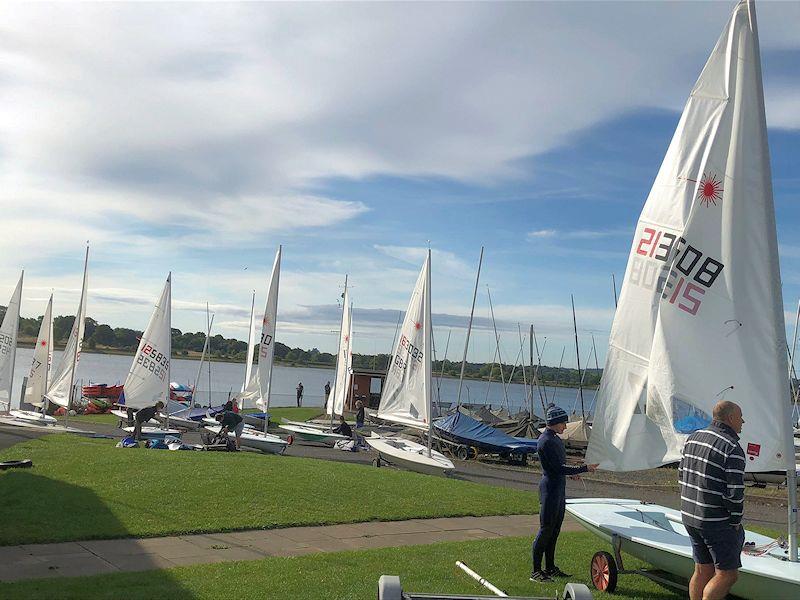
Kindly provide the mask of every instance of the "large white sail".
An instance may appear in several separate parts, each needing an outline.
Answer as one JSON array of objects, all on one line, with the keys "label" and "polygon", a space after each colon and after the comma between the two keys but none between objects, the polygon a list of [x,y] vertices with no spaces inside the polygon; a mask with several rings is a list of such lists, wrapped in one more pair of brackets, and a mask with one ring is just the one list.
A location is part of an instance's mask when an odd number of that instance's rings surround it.
[{"label": "large white sail", "polygon": [[167,402],[169,396],[171,348],[171,273],[167,278],[161,295],[154,309],[148,324],[140,340],[131,368],[124,384],[124,404],[128,407],[139,409],[153,405],[158,401]]},{"label": "large white sail", "polygon": [[11,408],[13,379],[18,333],[21,296],[24,272],[20,277],[7,307],[0,330],[0,407],[6,411]]},{"label": "large white sail", "polygon": [[397,344],[389,367],[378,413],[379,418],[420,428],[429,429],[431,413],[431,339],[432,333],[430,287],[430,251],[429,251],[410,300]]},{"label": "large white sail", "polygon": [[74,381],[75,372],[79,361],[84,336],[86,312],[88,283],[88,246],[86,250],[82,287],[79,305],[71,331],[59,363],[52,376],[52,381],[47,391],[46,396],[49,401],[68,409],[70,403],[71,391]]},{"label": "large white sail", "polygon": [[[253,359],[255,344],[254,320],[255,316],[255,298],[256,294],[254,290],[252,297],[250,318],[248,332],[247,351],[245,363],[245,376],[242,383],[241,392],[245,392],[250,381],[252,373]],[[240,410],[244,408],[244,398],[239,397],[239,408]]]},{"label": "large white sail", "polygon": [[784,319],[757,34],[753,15],[744,1],[737,6],[692,91],[636,228],[613,327],[586,462],[600,462],[601,468],[619,470],[644,469],[679,460],[683,439],[674,426],[683,417],[709,418],[713,405],[723,398],[740,404],[746,421],[741,436],[749,471],[785,470],[791,447],[790,408]]},{"label": "large white sail", "polygon": [[48,388],[49,378],[53,355],[52,345],[53,335],[53,328],[52,309],[53,297],[51,293],[39,330],[30,370],[28,376],[27,386],[25,390],[25,402],[37,406],[41,406]]},{"label": "large white sail", "polygon": [[267,295],[266,303],[263,317],[256,368],[252,371],[245,390],[237,396],[242,402],[250,400],[266,411],[269,406],[269,401],[274,354],[281,258],[282,249],[279,247],[275,257]]},{"label": "large white sail", "polygon": [[352,309],[349,299],[349,291],[345,288],[343,299],[342,317],[334,386],[331,390],[326,402],[326,415],[343,415],[345,402],[349,392],[352,375]]}]

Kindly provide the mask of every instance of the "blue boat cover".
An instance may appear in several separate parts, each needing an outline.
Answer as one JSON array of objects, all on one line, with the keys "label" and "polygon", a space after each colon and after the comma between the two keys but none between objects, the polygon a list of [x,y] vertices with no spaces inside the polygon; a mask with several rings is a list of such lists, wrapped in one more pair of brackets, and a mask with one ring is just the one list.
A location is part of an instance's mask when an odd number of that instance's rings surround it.
[{"label": "blue boat cover", "polygon": [[508,452],[521,453],[535,453],[537,449],[537,441],[529,438],[520,438],[514,437],[457,411],[451,415],[435,421],[433,425],[437,431],[442,437],[492,453],[504,453]]},{"label": "blue boat cover", "polygon": [[710,424],[711,420],[706,417],[695,415],[690,415],[679,420],[674,423],[674,428],[680,433],[688,434],[706,427]]}]

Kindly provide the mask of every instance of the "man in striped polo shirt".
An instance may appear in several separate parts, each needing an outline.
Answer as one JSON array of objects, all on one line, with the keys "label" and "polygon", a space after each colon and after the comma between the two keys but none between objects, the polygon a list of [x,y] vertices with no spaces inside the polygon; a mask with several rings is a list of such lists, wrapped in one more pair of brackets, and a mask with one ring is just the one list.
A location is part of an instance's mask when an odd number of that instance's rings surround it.
[{"label": "man in striped polo shirt", "polygon": [[713,409],[713,421],[709,426],[690,435],[685,444],[679,470],[682,520],[692,541],[695,570],[690,582],[690,600],[723,600],[738,578],[738,570],[741,566],[740,556],[744,541],[744,531],[741,524],[744,504],[744,482],[745,455],[738,441],[744,421],[740,407],[733,402],[719,401]]}]

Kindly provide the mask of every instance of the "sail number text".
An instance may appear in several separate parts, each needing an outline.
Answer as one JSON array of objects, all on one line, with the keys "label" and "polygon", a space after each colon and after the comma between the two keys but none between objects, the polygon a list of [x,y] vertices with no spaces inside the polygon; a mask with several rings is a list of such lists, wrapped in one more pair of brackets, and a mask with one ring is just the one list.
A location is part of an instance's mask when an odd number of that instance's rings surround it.
[{"label": "sail number text", "polygon": [[629,281],[634,284],[661,294],[661,299],[692,315],[697,314],[707,289],[711,288],[724,268],[724,264],[702,252],[687,242],[685,238],[655,228],[645,227],[632,255]]},{"label": "sail number text", "polygon": [[169,368],[169,357],[160,352],[150,344],[146,344],[136,358],[136,362],[145,369],[151,372],[162,381],[166,379]]},{"label": "sail number text", "polygon": [[271,334],[265,333],[261,335],[259,347],[259,354],[261,358],[266,358],[269,349],[273,338]]},{"label": "sail number text", "polygon": [[12,348],[12,343],[13,341],[12,336],[2,333],[0,333],[0,355],[6,355],[10,353]]},{"label": "sail number text", "polygon": [[409,362],[421,364],[423,359],[423,351],[408,341],[405,335],[401,335],[400,343],[400,347],[394,359],[394,366],[400,369],[405,369]]}]

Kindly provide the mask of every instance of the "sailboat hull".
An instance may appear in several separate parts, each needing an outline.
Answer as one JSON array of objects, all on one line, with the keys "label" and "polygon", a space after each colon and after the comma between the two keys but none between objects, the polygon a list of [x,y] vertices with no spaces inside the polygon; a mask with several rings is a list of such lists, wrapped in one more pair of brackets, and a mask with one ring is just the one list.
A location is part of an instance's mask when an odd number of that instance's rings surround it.
[{"label": "sailboat hull", "polygon": [[[181,438],[181,431],[174,429],[163,429],[159,427],[142,427],[141,433],[142,439],[160,439],[162,440],[167,437],[172,437]],[[134,433],[134,427],[124,427],[122,430],[131,435]]]},{"label": "sailboat hull", "polygon": [[[179,416],[171,415],[169,417],[169,425],[189,430],[197,430],[202,424],[201,422]],[[159,418],[166,422],[168,416],[164,413],[159,413]]]},{"label": "sailboat hull", "polygon": [[327,444],[332,446],[338,441],[352,439],[347,436],[312,427],[298,425],[282,424],[278,427],[303,440]]},{"label": "sailboat hull", "polygon": [[[240,442],[242,446],[255,449],[266,453],[279,454],[283,454],[288,446],[288,442],[277,436],[251,429],[245,429],[241,435]],[[206,429],[212,433],[219,434],[221,426],[206,426]],[[235,440],[235,433],[229,431],[228,435],[229,439]]]},{"label": "sailboat hull", "polygon": [[369,445],[378,452],[381,460],[393,465],[422,473],[434,475],[449,475],[456,471],[453,463],[439,452],[432,450],[430,457],[426,446],[403,438],[395,437],[383,437],[374,433],[369,437],[365,438]]},{"label": "sailboat hull", "polygon": [[11,410],[9,413],[10,416],[20,420],[40,425],[57,425],[58,423],[57,419],[51,416],[42,414],[38,412],[21,410]]},{"label": "sailboat hull", "polygon": [[[682,524],[680,512],[672,509],[635,500],[597,498],[567,500],[566,511],[588,530],[610,544],[615,535],[620,541],[622,550],[662,570],[686,579],[690,578],[694,570],[690,538]],[[785,550],[777,548],[760,556],[742,554],[742,567],[739,571],[739,577],[731,592],[737,596],[750,599],[770,598],[787,599],[800,597],[800,563],[787,561]],[[774,539],[746,530],[746,542],[752,542],[758,547],[771,543]]]}]

